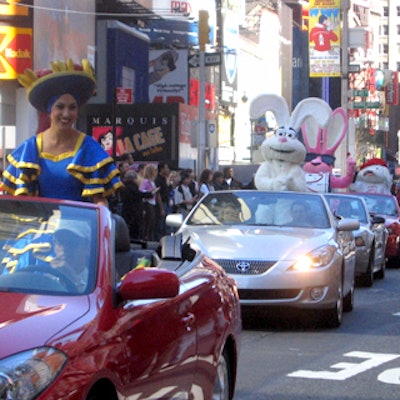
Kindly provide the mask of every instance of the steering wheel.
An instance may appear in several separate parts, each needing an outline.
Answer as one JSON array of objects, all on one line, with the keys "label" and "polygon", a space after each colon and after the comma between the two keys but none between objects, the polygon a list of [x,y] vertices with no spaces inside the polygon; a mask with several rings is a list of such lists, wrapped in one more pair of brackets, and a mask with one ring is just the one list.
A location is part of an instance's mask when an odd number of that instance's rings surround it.
[{"label": "steering wheel", "polygon": [[52,275],[60,280],[62,285],[66,288],[68,292],[77,293],[78,291],[77,287],[69,277],[60,271],[58,269],[41,265],[29,265],[19,269],[14,272],[39,272],[39,273]]}]

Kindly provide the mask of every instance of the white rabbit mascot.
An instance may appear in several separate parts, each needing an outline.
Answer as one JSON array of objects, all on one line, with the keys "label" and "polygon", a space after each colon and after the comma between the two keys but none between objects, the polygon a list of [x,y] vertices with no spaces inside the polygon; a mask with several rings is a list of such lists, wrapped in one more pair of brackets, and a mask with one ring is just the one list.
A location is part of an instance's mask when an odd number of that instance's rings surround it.
[{"label": "white rabbit mascot", "polygon": [[255,174],[254,181],[256,188],[260,190],[277,191],[307,191],[305,173],[301,167],[301,163],[305,160],[306,148],[297,137],[297,133],[306,117],[313,117],[319,125],[324,127],[328,124],[332,111],[329,105],[321,99],[317,98],[308,98],[300,101],[290,116],[288,105],[283,97],[275,94],[262,94],[253,99],[250,105],[250,119],[257,119],[263,116],[268,111],[273,113],[279,127],[272,136],[264,140],[261,146],[261,153],[265,161],[259,167]]}]

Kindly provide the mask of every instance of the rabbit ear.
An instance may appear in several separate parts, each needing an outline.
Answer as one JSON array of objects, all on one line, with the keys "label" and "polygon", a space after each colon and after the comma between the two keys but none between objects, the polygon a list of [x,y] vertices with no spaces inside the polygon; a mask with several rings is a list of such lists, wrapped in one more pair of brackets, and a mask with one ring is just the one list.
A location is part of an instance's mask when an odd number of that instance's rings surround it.
[{"label": "rabbit ear", "polygon": [[332,111],[328,103],[319,98],[306,98],[299,102],[293,111],[290,118],[290,126],[296,131],[300,130],[301,125],[306,118],[312,116],[317,122],[320,126],[324,127],[328,124]]},{"label": "rabbit ear", "polygon": [[326,154],[333,154],[339,146],[343,140],[348,130],[348,120],[347,115],[345,109],[341,108],[336,108],[333,112],[331,118],[327,127],[323,132],[322,142],[324,143],[325,151]]},{"label": "rabbit ear", "polygon": [[283,126],[287,124],[290,116],[288,106],[285,99],[281,96],[273,94],[261,94],[253,99],[250,104],[250,109],[249,111],[251,119],[257,119],[264,115],[267,111],[271,111],[274,115],[279,126]]},{"label": "rabbit ear", "polygon": [[320,150],[321,142],[321,138],[322,130],[320,126],[316,120],[312,117],[307,117],[301,127],[303,140],[306,147],[308,153],[312,153],[321,154],[321,148]]}]

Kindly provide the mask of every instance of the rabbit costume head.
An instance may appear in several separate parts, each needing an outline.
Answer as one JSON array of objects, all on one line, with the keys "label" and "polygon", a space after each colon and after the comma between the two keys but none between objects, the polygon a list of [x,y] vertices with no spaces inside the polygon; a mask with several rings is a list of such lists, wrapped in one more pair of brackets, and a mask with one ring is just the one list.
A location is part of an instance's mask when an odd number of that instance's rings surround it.
[{"label": "rabbit costume head", "polygon": [[333,111],[329,122],[326,128],[321,127],[314,118],[307,118],[302,125],[302,130],[303,140],[307,150],[306,162],[303,166],[303,170],[308,173],[315,174],[326,173],[330,173],[330,188],[347,188],[351,183],[355,174],[355,162],[350,156],[347,160],[346,174],[341,177],[337,177],[332,174],[335,161],[335,152],[345,137],[348,130],[348,117],[344,108],[338,108]]},{"label": "rabbit costume head", "polygon": [[262,117],[268,111],[273,113],[277,122],[278,127],[273,135],[263,141],[261,148],[261,153],[265,161],[261,164],[256,173],[255,178],[255,185],[258,190],[282,190],[307,191],[304,172],[299,165],[304,161],[306,153],[306,148],[299,140],[297,134],[303,121],[308,117],[312,117],[316,119],[319,124],[323,126],[327,125],[332,111],[329,105],[319,98],[308,98],[299,102],[291,114],[285,99],[281,96],[273,94],[262,94],[255,98],[250,105],[250,115],[251,119],[256,119]]}]

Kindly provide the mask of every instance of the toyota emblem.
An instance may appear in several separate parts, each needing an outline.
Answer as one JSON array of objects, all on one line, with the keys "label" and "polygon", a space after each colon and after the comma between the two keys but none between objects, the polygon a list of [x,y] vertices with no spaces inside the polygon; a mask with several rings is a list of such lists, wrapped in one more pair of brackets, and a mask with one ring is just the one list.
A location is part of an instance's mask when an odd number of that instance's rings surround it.
[{"label": "toyota emblem", "polygon": [[243,273],[247,272],[250,268],[250,263],[246,261],[241,261],[236,264],[236,269],[242,273]]}]

